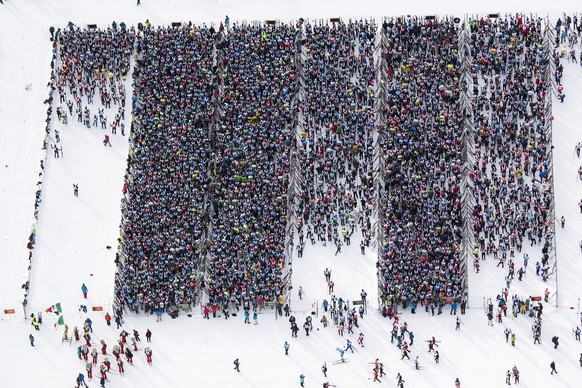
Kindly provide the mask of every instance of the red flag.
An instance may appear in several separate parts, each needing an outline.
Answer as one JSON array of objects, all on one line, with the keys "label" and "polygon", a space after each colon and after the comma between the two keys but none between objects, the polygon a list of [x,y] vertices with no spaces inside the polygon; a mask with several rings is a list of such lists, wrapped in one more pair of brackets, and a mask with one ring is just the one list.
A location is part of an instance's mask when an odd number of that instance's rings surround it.
[{"label": "red flag", "polygon": [[45,312],[49,313],[53,311],[52,308],[52,306],[51,306],[45,310]]}]

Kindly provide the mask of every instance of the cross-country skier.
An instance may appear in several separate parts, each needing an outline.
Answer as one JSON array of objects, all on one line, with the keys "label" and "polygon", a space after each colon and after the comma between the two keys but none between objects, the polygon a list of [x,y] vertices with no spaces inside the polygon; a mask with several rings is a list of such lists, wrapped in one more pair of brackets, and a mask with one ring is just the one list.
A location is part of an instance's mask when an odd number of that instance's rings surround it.
[{"label": "cross-country skier", "polygon": [[34,337],[32,334],[29,334],[29,339],[31,346],[35,347],[33,346],[35,346],[34,343],[35,338]]},{"label": "cross-country skier", "polygon": [[304,387],[305,377],[303,373],[302,373],[299,378],[300,382],[300,386],[303,387]]},{"label": "cross-country skier", "polygon": [[558,373],[556,369],[556,365],[554,361],[552,361],[550,365],[551,369],[551,374],[552,376],[555,372],[556,374]]},{"label": "cross-country skier", "polygon": [[299,329],[296,323],[294,321],[291,325],[292,337],[293,337],[297,338],[297,334],[299,330]]},{"label": "cross-country skier", "polygon": [[364,347],[364,334],[360,332],[359,336],[357,341],[360,346],[363,347]]},{"label": "cross-country skier", "polygon": [[438,347],[437,342],[434,336],[430,340],[426,341],[428,342],[428,346],[429,348],[428,352],[431,352],[436,349],[433,348],[436,346]]},{"label": "cross-country skier", "polygon": [[350,340],[349,339],[345,340],[347,341],[345,351],[351,350],[352,353],[354,353],[353,345],[352,344]]},{"label": "cross-country skier", "polygon": [[234,363],[235,366],[234,369],[235,370],[238,372],[240,372],[239,368],[240,364],[239,360],[240,359],[236,358],[233,363]]},{"label": "cross-country skier", "polygon": [[122,359],[120,358],[117,359],[118,371],[121,376],[125,375],[124,374],[124,364]]},{"label": "cross-country skier", "polygon": [[435,363],[437,363],[438,364],[440,360],[440,356],[438,350],[435,350],[434,353],[434,357]]},{"label": "cross-country skier", "polygon": [[83,292],[84,299],[88,299],[87,298],[88,289],[85,284],[83,283],[81,288],[82,294]]},{"label": "cross-country skier", "polygon": [[[322,372],[324,375],[324,377],[327,377],[326,373],[327,371],[327,366],[325,362],[324,362],[321,368]],[[581,367],[582,365],[582,352],[581,354]]]},{"label": "cross-country skier", "polygon": [[106,381],[107,379],[107,375],[106,366],[103,364],[101,364],[100,367],[100,371],[101,377],[105,379]]},{"label": "cross-country skier", "polygon": [[342,363],[345,362],[344,355],[345,351],[341,348],[339,347],[335,349],[339,352],[340,356],[340,360]]},{"label": "cross-country skier", "polygon": [[109,372],[111,368],[111,364],[108,358],[109,357],[104,357],[103,363],[106,367],[107,372]]},{"label": "cross-country skier", "polygon": [[133,354],[131,350],[132,349],[127,348],[125,351],[126,359],[127,357],[127,362],[132,365],[133,365],[133,360],[132,362]]},{"label": "cross-country skier", "polygon": [[150,347],[146,347],[144,350],[144,352],[146,356],[146,360],[149,365],[152,365],[152,351]]},{"label": "cross-country skier", "polygon": [[512,367],[512,372],[514,379],[514,384],[518,384],[519,383],[519,379],[520,375],[519,371],[516,366],[515,364],[513,368]]},{"label": "cross-country skier", "polygon": [[373,381],[375,382],[377,381],[381,383],[381,380],[379,380],[378,375],[379,375],[379,371],[378,368],[374,368],[373,371]]},{"label": "cross-country skier", "polygon": [[85,382],[85,378],[83,374],[81,373],[80,372],[76,380],[77,388],[80,388],[81,386],[88,387],[86,383]]},{"label": "cross-country skier", "polygon": [[324,271],[324,275],[325,275],[326,282],[329,282],[330,281],[331,273],[331,269],[330,271],[327,267]]},{"label": "cross-country skier", "polygon": [[401,373],[398,373],[396,379],[397,377],[397,385],[400,387],[398,388],[403,388],[405,382],[400,374]]},{"label": "cross-country skier", "polygon": [[126,344],[127,342],[127,338],[129,334],[127,331],[123,330],[122,330],[120,334],[120,338],[123,343]]},{"label": "cross-country skier", "polygon": [[151,342],[151,338],[152,334],[150,330],[148,329],[147,328],[146,335],[146,340],[148,343]]}]

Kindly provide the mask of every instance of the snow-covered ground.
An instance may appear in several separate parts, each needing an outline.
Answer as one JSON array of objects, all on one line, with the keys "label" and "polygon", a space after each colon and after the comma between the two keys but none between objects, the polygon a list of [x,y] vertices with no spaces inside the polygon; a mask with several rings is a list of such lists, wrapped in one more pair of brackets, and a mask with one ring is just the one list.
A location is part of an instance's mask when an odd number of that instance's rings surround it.
[{"label": "snow-covered ground", "polygon": [[[457,376],[465,387],[497,387],[503,385],[505,372],[516,364],[521,373],[521,387],[580,387],[582,368],[577,361],[582,351],[582,343],[573,340],[572,327],[580,323],[582,257],[579,246],[582,217],[577,204],[582,196],[582,182],[575,178],[582,161],[575,157],[574,145],[581,140],[582,66],[564,61],[565,103],[554,102],[554,157],[556,217],[566,216],[566,229],[557,228],[558,273],[546,286],[529,274],[518,293],[541,295],[548,285],[553,293],[558,285],[558,308],[554,297],[545,305],[542,344],[533,346],[530,317],[507,318],[503,323],[488,328],[481,299],[495,296],[502,288],[505,272],[486,261],[479,275],[471,275],[471,304],[460,331],[454,331],[454,318],[449,315],[430,317],[424,313],[402,316],[416,336],[411,359],[418,355],[422,369],[417,371],[411,361],[400,361],[400,352],[389,340],[390,323],[373,308],[350,337],[354,343],[360,330],[366,335],[366,347],[348,355],[348,364],[332,365],[339,358],[335,348],[346,344],[331,326],[324,330],[317,317],[313,334],[308,337],[301,331],[297,339],[291,338],[288,322],[269,312],[259,314],[259,325],[243,325],[242,316],[204,321],[199,313],[157,323],[152,316],[126,317],[125,329],[138,329],[143,339],[135,358],[135,367],[127,366],[125,378],[112,373],[106,386],[133,387],[299,387],[299,374],[306,374],[306,387],[316,387],[327,381],[342,387],[373,386],[370,362],[377,358],[384,362],[387,375],[381,384],[393,388],[397,372],[402,373],[408,387],[452,387]],[[527,11],[557,17],[559,11],[582,12],[578,1],[568,0],[555,1],[467,2],[456,1],[397,3],[379,1],[239,0],[212,1],[192,0],[144,0],[138,8],[134,1],[6,0],[0,7],[0,215],[0,319],[0,342],[4,350],[0,354],[0,385],[8,387],[70,387],[85,365],[76,358],[76,347],[61,343],[62,328],[55,329],[56,315],[44,313],[41,331],[35,332],[23,315],[21,303],[28,270],[27,240],[34,220],[34,201],[39,175],[46,114],[51,52],[48,30],[50,25],[64,27],[69,20],[79,25],[93,22],[103,26],[114,20],[130,24],[147,19],[159,25],[181,20],[217,23],[229,14],[231,21],[336,17],[369,17],[373,15],[426,14],[455,14]],[[120,332],[105,325],[104,312],[79,313],[77,305],[110,307],[112,298],[115,245],[118,234],[120,196],[128,144],[120,135],[112,136],[113,147],[102,147],[100,131],[86,129],[72,119],[67,127],[57,126],[61,135],[64,157],[56,160],[50,154],[46,160],[35,252],[32,265],[28,312],[45,310],[49,305],[60,302],[68,326],[81,325],[87,315],[94,321],[94,340],[104,339],[111,349]],[[291,306],[300,324],[315,304],[328,296],[322,270],[331,268],[337,295],[349,300],[357,298],[362,287],[367,290],[372,308],[377,306],[375,259],[372,250],[362,257],[357,242],[336,257],[333,248],[307,244],[303,258],[293,259],[293,283],[295,292],[301,285],[306,293],[301,301],[293,291]],[[145,329],[153,330],[153,366],[147,366],[143,353]],[[424,341],[434,335],[440,341],[441,362],[436,366]],[[516,348],[505,343],[503,330],[507,325],[518,335]],[[89,299],[85,302],[79,289],[83,281],[89,287]],[[549,339],[558,334],[561,344],[555,351]],[[328,380],[319,371],[324,361],[329,365]],[[241,373],[232,370],[235,357],[241,360]],[[550,375],[549,364],[554,359],[559,375]],[[291,343],[290,356],[284,356],[283,341]],[[79,198],[73,196],[72,183],[79,183]],[[28,342],[30,332],[37,338],[34,349]],[[15,308],[15,315],[5,315],[3,309]],[[97,378],[88,385],[98,387]]]}]

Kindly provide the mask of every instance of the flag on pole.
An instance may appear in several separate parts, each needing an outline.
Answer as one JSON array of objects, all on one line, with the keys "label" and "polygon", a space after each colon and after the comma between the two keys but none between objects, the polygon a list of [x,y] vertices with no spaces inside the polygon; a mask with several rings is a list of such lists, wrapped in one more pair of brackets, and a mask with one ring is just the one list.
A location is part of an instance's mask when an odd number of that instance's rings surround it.
[{"label": "flag on pole", "polygon": [[56,306],[56,308],[59,313],[63,313],[62,312],[61,304],[60,303],[56,303],[55,308]]},{"label": "flag on pole", "polygon": [[48,313],[54,312],[53,311],[52,307],[54,306],[51,306],[49,307],[44,311]]},{"label": "flag on pole", "polygon": [[57,322],[59,325],[63,325],[64,323],[64,319],[62,315],[60,315]]}]

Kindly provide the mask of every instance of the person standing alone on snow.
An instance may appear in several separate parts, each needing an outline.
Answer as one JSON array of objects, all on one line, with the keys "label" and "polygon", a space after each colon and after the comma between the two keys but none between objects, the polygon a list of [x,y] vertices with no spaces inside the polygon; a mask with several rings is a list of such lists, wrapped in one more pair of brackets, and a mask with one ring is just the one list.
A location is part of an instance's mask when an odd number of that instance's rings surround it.
[{"label": "person standing alone on snow", "polygon": [[553,360],[550,365],[551,369],[551,374],[552,376],[555,372],[556,374],[558,373],[555,367],[555,363]]},{"label": "person standing alone on snow", "polygon": [[290,347],[290,344],[289,346],[288,342],[285,341],[284,345],[285,355],[288,355],[288,351]]},{"label": "person standing alone on snow", "polygon": [[84,298],[87,299],[87,297],[88,289],[84,283],[83,283],[81,288]]},{"label": "person standing alone on snow", "polygon": [[34,337],[31,333],[29,336],[29,339],[31,346],[35,347],[33,346],[35,346],[34,343]]}]

